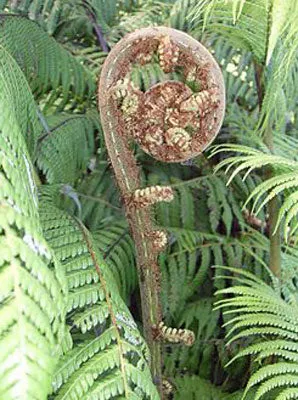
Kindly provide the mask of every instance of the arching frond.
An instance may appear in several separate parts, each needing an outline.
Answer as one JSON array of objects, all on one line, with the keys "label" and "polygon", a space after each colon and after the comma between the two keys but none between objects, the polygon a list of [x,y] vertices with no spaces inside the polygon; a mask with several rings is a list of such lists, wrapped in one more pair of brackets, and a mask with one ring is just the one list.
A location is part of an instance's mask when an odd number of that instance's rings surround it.
[{"label": "arching frond", "polygon": [[[39,218],[37,192],[33,168],[25,140],[34,147],[36,120],[34,103],[25,79],[13,58],[0,45],[0,106],[1,110],[0,125],[0,291],[1,304],[0,315],[1,320],[0,351],[1,376],[0,381],[0,398],[9,400],[22,399],[27,400],[36,398],[45,400],[50,390],[50,385],[57,358],[70,345],[64,324],[66,287],[64,278],[59,265],[51,249],[44,239]],[[30,125],[30,132],[26,131]]]},{"label": "arching frond", "polygon": [[[80,221],[61,211],[45,201],[42,214],[43,229],[46,237],[61,263],[66,274],[69,289],[68,302],[68,318],[71,323],[71,330],[74,340],[74,347],[60,359],[53,383],[55,399],[65,399],[100,398],[111,399],[118,395],[128,399],[131,392],[138,398],[158,399],[158,395],[155,387],[152,382],[148,362],[148,349],[143,339],[138,332],[137,327],[120,295],[111,271],[103,260],[91,235]],[[78,330],[83,333],[78,335]]]},{"label": "arching frond", "polygon": [[195,22],[198,29],[205,29],[210,32],[215,32],[225,37],[237,47],[239,46],[248,51],[253,53],[254,57],[261,63],[264,62],[266,55],[267,37],[267,33],[266,29],[270,15],[268,5],[266,0],[260,0],[254,1],[248,0],[242,1],[236,0],[220,2],[214,0],[207,2],[203,0],[199,0],[194,4],[193,8],[190,12],[190,16]]},{"label": "arching frond", "polygon": [[[288,233],[290,224],[297,214],[298,208],[297,202],[298,197],[296,189],[298,184],[297,177],[298,165],[297,161],[281,156],[269,154],[243,146],[237,145],[223,145],[214,148],[212,155],[222,152],[227,152],[236,151],[245,155],[242,155],[230,157],[220,162],[216,168],[217,170],[226,167],[226,173],[233,167],[236,167],[232,173],[228,183],[239,173],[246,170],[246,175],[254,169],[263,167],[269,165],[273,167],[276,172],[273,177],[268,179],[256,187],[250,194],[246,202],[247,203],[254,198],[252,213],[256,208],[256,214],[273,198],[282,193],[286,195],[285,199],[279,211],[279,214],[275,229],[279,226],[285,217],[284,230],[285,239],[298,228],[296,224]],[[285,144],[280,148],[285,147],[285,152],[287,149],[287,140],[285,140]]]},{"label": "arching frond", "polygon": [[15,14],[19,13],[21,15],[28,15],[29,18],[36,21],[51,34],[55,31],[60,21],[61,17],[65,12],[64,8],[67,1],[57,0],[44,1],[36,0],[29,1],[25,0],[13,1],[15,0],[2,0],[0,4],[0,11],[8,11]]},{"label": "arching frond", "polygon": [[90,97],[94,93],[95,85],[91,75],[80,65],[76,59],[34,22],[23,17],[7,15],[0,16],[0,45],[4,47],[15,59],[24,73],[34,94],[37,96],[43,94],[51,89],[60,90],[63,98],[68,99],[71,93],[78,98]]},{"label": "arching frond", "polygon": [[[235,286],[220,290],[218,294],[228,297],[218,301],[216,306],[224,310],[224,314],[230,314],[231,318],[226,324],[229,328],[229,343],[245,336],[250,335],[258,339],[255,343],[250,344],[236,355],[230,362],[246,355],[253,355],[256,361],[256,370],[249,379],[243,399],[251,388],[258,386],[254,399],[260,399],[267,393],[271,393],[275,389],[279,389],[274,398],[285,398],[287,392],[291,387],[293,395],[297,397],[298,347],[298,328],[297,323],[298,309],[296,298],[291,296],[288,302],[281,298],[280,293],[269,286],[259,279],[248,272],[232,269],[228,269],[234,273]],[[218,267],[223,270],[228,268]]]}]

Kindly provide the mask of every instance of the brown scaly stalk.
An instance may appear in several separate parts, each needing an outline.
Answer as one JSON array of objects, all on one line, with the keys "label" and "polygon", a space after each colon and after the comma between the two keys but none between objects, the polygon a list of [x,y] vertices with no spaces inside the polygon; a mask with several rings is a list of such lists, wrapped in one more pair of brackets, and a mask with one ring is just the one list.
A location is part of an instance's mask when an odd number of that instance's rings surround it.
[{"label": "brown scaly stalk", "polygon": [[[208,51],[198,42],[183,32],[164,27],[154,27],[141,29],[128,35],[117,44],[110,53],[103,67],[98,88],[98,102],[106,144],[119,188],[126,208],[126,212],[135,245],[140,289],[144,335],[151,352],[151,372],[161,392],[162,379],[161,370],[162,366],[160,340],[168,340],[175,344],[178,339],[188,345],[194,340],[191,333],[165,327],[162,321],[162,314],[160,298],[160,271],[157,257],[167,244],[167,234],[161,229],[157,228],[153,215],[152,206],[159,201],[172,201],[174,194],[172,188],[167,186],[143,187],[140,177],[140,172],[130,145],[134,139],[144,151],[156,159],[166,162],[181,162],[194,157],[201,153],[217,134],[222,123],[225,105],[223,81],[221,71]],[[165,73],[182,71],[182,82],[170,81],[155,84],[145,93],[133,85],[130,76],[133,65],[149,63],[156,58]],[[198,87],[193,92],[189,87]]]}]

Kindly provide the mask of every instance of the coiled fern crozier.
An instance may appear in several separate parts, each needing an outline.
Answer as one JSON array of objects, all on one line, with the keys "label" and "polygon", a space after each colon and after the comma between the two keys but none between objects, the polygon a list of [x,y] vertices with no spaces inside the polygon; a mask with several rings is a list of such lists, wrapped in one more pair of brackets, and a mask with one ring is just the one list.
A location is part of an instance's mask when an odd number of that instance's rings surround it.
[{"label": "coiled fern crozier", "polygon": [[[155,381],[161,390],[161,355],[159,339],[167,336],[162,333],[171,331],[162,324],[162,312],[160,302],[160,272],[158,264],[158,256],[168,242],[166,233],[158,228],[152,216],[151,208],[155,203],[163,201],[170,202],[174,196],[172,188],[167,186],[153,186],[143,188],[138,167],[131,146],[131,141],[135,140],[145,152],[158,160],[166,162],[181,162],[199,155],[217,134],[223,120],[225,100],[223,79],[220,70],[212,57],[202,45],[184,33],[164,27],[141,29],[127,36],[114,47],[104,64],[98,89],[99,97],[99,106],[106,143],[110,158],[126,209],[127,216],[135,243],[141,296],[144,333],[152,354],[151,369]],[[134,64],[144,65],[158,58],[160,66],[165,73],[177,72],[181,77],[181,82],[169,80],[155,85],[145,92],[133,84],[130,74]],[[184,336],[179,329],[179,336]]]}]

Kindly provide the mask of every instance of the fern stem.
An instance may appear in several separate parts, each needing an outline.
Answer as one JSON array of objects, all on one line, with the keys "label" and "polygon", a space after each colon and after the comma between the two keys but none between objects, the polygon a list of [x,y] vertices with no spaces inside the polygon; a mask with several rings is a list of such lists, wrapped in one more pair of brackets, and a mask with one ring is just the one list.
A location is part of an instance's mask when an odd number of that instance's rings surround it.
[{"label": "fern stem", "polygon": [[108,307],[111,321],[115,329],[115,333],[118,346],[120,367],[121,369],[123,380],[124,392],[125,398],[129,398],[129,386],[126,377],[127,374],[126,371],[124,359],[124,352],[121,338],[114,311],[113,306],[103,273],[102,273],[93,245],[92,241],[89,235],[87,230],[80,220],[76,219],[77,222],[81,230],[87,246],[88,250],[93,262],[100,281],[103,287],[105,294],[106,300]]},{"label": "fern stem", "polygon": [[[141,303],[143,327],[144,336],[150,350],[151,356],[151,370],[154,378],[158,385],[162,381],[161,368],[161,351],[160,344],[154,340],[152,330],[152,325],[158,325],[161,320],[161,311],[159,287],[156,283],[160,280],[157,259],[157,254],[153,251],[151,241],[144,235],[144,229],[153,230],[150,213],[146,210],[130,209],[127,213],[128,220],[135,244],[141,299]],[[133,154],[129,149],[123,138],[118,137],[115,141],[114,131],[115,127],[108,122],[105,117],[109,115],[109,108],[102,110],[103,127],[107,122],[109,125],[109,129],[104,129],[106,144],[118,184],[120,188],[123,198],[127,198],[133,191],[138,189],[141,184],[137,166]]]},{"label": "fern stem", "polygon": [[[279,201],[278,197],[273,197],[275,198],[271,199],[268,205],[268,209],[269,217],[268,221],[269,233],[270,244],[269,263],[269,267],[272,272],[275,276],[280,277],[281,275],[281,231],[279,225],[276,230],[276,225],[278,217],[279,211]],[[273,134],[272,130],[269,125],[266,130],[264,138],[264,142],[270,151],[273,153],[274,149],[273,142]],[[271,167],[266,174],[266,179],[269,179],[274,175]]]},{"label": "fern stem", "polygon": [[96,34],[97,39],[102,50],[104,52],[108,53],[109,51],[109,47],[104,37],[103,32],[101,27],[97,22],[96,14],[92,8],[92,7],[87,1],[83,0],[82,5],[83,3],[83,6],[86,10],[87,15],[94,28],[94,30]]},{"label": "fern stem", "polygon": [[[160,274],[157,261],[157,254],[152,247],[151,239],[147,238],[144,232],[145,228],[150,231],[154,230],[150,212],[147,209],[139,210],[132,208],[127,211],[127,217],[135,244],[136,250],[136,257],[140,289],[143,327],[143,331],[145,339],[149,347],[151,355],[151,372],[161,394],[162,368],[161,348],[160,343],[154,340],[152,328],[153,325],[158,325],[162,318],[161,314],[160,295],[160,288],[157,284]],[[113,113],[111,99],[101,104],[101,112],[102,124],[104,129],[105,141],[119,188],[124,199],[129,198],[134,191],[140,188],[141,184],[138,168],[133,154],[124,138],[116,134],[117,128],[117,119],[112,117]],[[110,67],[109,63],[103,70],[99,90],[99,95],[106,92],[105,74],[107,74]]]},{"label": "fern stem", "polygon": [[[280,226],[275,229],[279,211],[279,207],[278,198],[274,197],[275,198],[271,199],[268,205],[268,210],[269,216],[268,223],[270,244],[269,261],[269,267],[272,272],[275,276],[280,277],[281,273],[281,235]],[[255,64],[255,74],[258,97],[259,105],[259,110],[260,116],[262,112],[263,100],[265,95],[264,80],[264,67],[258,64]],[[274,152],[273,135],[271,124],[270,123],[270,118],[264,135],[263,141],[264,143],[272,153]],[[268,168],[265,174],[265,179],[270,179],[273,175],[272,168]]]}]

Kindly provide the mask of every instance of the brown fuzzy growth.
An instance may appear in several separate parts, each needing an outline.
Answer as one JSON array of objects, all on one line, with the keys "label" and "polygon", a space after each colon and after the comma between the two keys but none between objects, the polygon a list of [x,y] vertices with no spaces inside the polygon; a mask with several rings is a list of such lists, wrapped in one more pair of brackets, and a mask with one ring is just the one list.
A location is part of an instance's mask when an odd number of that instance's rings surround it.
[{"label": "brown fuzzy growth", "polygon": [[183,82],[169,81],[155,84],[144,93],[134,87],[129,80],[129,69],[126,64],[126,75],[116,82],[113,90],[118,101],[117,106],[120,118],[126,125],[127,136],[133,136],[145,152],[162,161],[171,162],[184,161],[199,154],[214,137],[220,125],[223,114],[223,82],[218,80],[216,74],[212,72],[214,68],[210,60],[204,62],[200,65],[192,52],[188,49],[182,48],[167,35],[152,38],[151,42],[147,39],[137,39],[133,44],[131,52],[135,57],[134,62],[143,64],[148,62],[153,58],[154,52],[157,52],[162,69],[167,72],[174,71],[176,67],[182,68],[186,83],[190,82],[196,90],[195,92]]},{"label": "brown fuzzy growth", "polygon": [[187,346],[192,346],[195,340],[195,336],[193,332],[191,330],[185,329],[179,329],[168,327],[163,323],[165,322],[160,322],[158,326],[153,328],[156,340],[160,340],[165,341],[172,343],[179,344],[177,343],[182,343]]},{"label": "brown fuzzy growth", "polygon": [[146,236],[152,240],[153,247],[159,251],[162,251],[166,246],[168,242],[168,237],[166,232],[161,230],[155,230],[155,231],[147,233]]},{"label": "brown fuzzy growth", "polygon": [[174,68],[177,64],[179,56],[179,47],[172,41],[168,35],[166,35],[162,37],[161,36],[158,48],[159,60],[160,65],[164,72],[168,73],[174,70]]},{"label": "brown fuzzy growth", "polygon": [[163,392],[165,396],[169,396],[174,392],[174,388],[172,384],[166,379],[164,379],[163,378],[162,383]]},{"label": "brown fuzzy growth", "polygon": [[157,185],[155,186],[147,187],[143,189],[137,189],[133,194],[130,200],[130,204],[138,208],[142,208],[147,207],[154,204],[158,202],[170,202],[174,199],[174,194],[172,188],[168,186],[161,186]]}]

